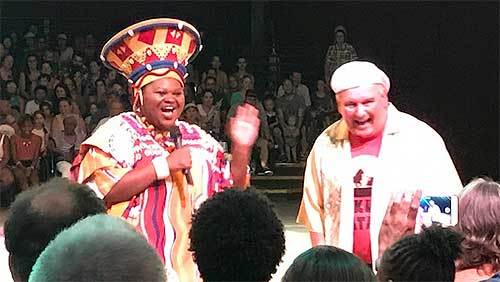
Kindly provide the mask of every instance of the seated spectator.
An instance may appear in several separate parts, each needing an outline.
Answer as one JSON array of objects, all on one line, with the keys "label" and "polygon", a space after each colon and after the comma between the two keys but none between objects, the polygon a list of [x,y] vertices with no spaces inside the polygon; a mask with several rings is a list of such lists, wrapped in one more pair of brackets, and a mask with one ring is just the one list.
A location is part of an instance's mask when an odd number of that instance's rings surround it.
[{"label": "seated spectator", "polygon": [[38,136],[42,139],[42,142],[40,151],[40,155],[42,155],[46,152],[46,148],[48,143],[49,137],[48,131],[45,127],[45,116],[43,112],[38,110],[34,112],[33,119],[34,121],[32,133]]},{"label": "seated spectator", "polygon": [[190,124],[193,124],[200,125],[200,116],[198,111],[198,107],[194,104],[193,103],[189,103],[185,105],[183,112],[180,118],[180,120],[184,121]]},{"label": "seated spectator", "polygon": [[71,99],[70,91],[66,85],[64,84],[60,84],[60,83],[55,86],[54,93],[55,93],[55,97],[53,105],[59,107],[59,101],[64,98],[71,102],[71,112],[75,114],[79,114],[80,112],[78,108],[79,107],[77,103]]},{"label": "seated spectator", "polygon": [[53,119],[51,126],[51,134],[53,137],[62,133],[64,128],[63,121],[66,116],[71,115],[76,117],[77,121],[77,130],[79,134],[86,135],[86,128],[85,123],[79,114],[75,114],[73,110],[74,106],[72,102],[67,98],[61,98],[58,103],[59,109],[59,113]]},{"label": "seated spectator", "polygon": [[[290,79],[295,90],[295,93],[303,98],[306,106],[308,109],[311,105],[311,100],[309,88],[306,85],[302,84],[302,76],[301,72],[295,71],[293,72],[292,72],[289,78]],[[280,97],[286,94],[283,88],[283,85],[280,85],[277,92],[277,97]]]},{"label": "seated spectator", "polygon": [[224,94],[222,103],[221,108],[221,120],[224,122],[226,120],[227,112],[231,106],[231,101],[232,95],[240,90],[240,86],[238,80],[235,76],[230,75],[228,78],[228,88],[224,90]]},{"label": "seated spectator", "polygon": [[460,252],[460,244],[463,239],[463,236],[450,228],[443,228],[435,225],[428,228],[424,228],[421,233],[406,236],[395,243],[386,250],[381,258],[379,270],[377,275],[378,281],[454,281],[456,268],[455,261],[459,256]]},{"label": "seated spectator", "polygon": [[8,165],[10,158],[10,141],[8,136],[0,132],[0,207],[8,207],[13,200],[17,191],[15,185],[14,176],[11,170]]},{"label": "seated spectator", "polygon": [[205,130],[206,132],[211,134],[217,137],[220,132],[221,126],[220,112],[219,109],[221,104],[214,105],[214,94],[209,90],[205,90],[202,97],[202,103],[197,105],[198,111],[200,116],[200,120],[201,128]]},{"label": "seated spectator", "polygon": [[110,103],[108,108],[109,116],[102,118],[98,123],[94,129],[93,133],[102,125],[108,121],[111,118],[118,115],[123,112],[124,112],[124,108],[122,102],[119,100],[114,100],[111,102]]},{"label": "seated spectator", "polygon": [[49,135],[51,134],[51,126],[53,121],[54,115],[53,108],[52,104],[51,104],[47,102],[42,102],[40,105],[40,110],[44,115],[44,126],[47,131],[48,131]]},{"label": "seated spectator", "polygon": [[457,262],[457,270],[455,281],[459,282],[466,281],[485,281],[497,273],[497,280],[500,270],[500,184],[487,178],[478,178],[473,180],[465,186],[459,197],[459,218],[457,230],[463,233],[465,238],[462,242],[462,253]]},{"label": "seated spectator", "polygon": [[[251,169],[257,172],[258,175],[265,175],[269,176],[273,175],[273,171],[269,168],[269,150],[271,146],[272,142],[272,138],[271,133],[268,126],[265,111],[262,105],[258,100],[256,92],[253,90],[247,90],[244,101],[236,104],[231,107],[228,112],[227,117],[226,124],[230,118],[234,116],[238,107],[246,103],[251,105],[259,110],[259,118],[261,122],[260,125],[259,135],[254,147],[258,148],[259,156],[260,167],[254,168],[255,165],[251,164]],[[253,159],[251,163],[254,163]]]},{"label": "seated spectator", "polygon": [[232,94],[230,101],[230,105],[231,107],[244,101],[245,99],[245,94],[246,94],[248,90],[252,90],[254,89],[254,85],[251,77],[249,76],[244,76],[242,79],[241,86],[239,91]]},{"label": "seated spectator", "polygon": [[48,92],[47,87],[39,85],[35,87],[34,91],[35,95],[35,99],[31,100],[26,103],[25,110],[25,114],[33,115],[36,111],[40,110],[40,104],[44,102],[48,102],[48,100],[46,100],[47,94]]},{"label": "seated spectator", "polygon": [[239,57],[236,64],[237,70],[233,75],[234,76],[237,78],[240,83],[241,84],[245,76],[248,76],[251,80],[253,86],[255,84],[255,80],[253,75],[247,71],[247,62],[245,57]]},{"label": "seated spectator", "polygon": [[6,133],[9,137],[10,138],[16,134],[18,134],[20,133],[20,129],[17,121],[15,116],[12,114],[7,114],[5,118],[5,122],[6,123],[2,124],[9,127],[9,130],[6,130]]},{"label": "seated spectator", "polygon": [[25,102],[24,98],[22,98],[19,94],[18,88],[16,82],[12,81],[7,81],[6,84],[5,95],[5,99],[9,101],[10,105],[10,107],[20,113],[24,113]]},{"label": "seated spectator", "polygon": [[0,89],[5,90],[7,82],[9,81],[13,81],[14,77],[13,66],[14,68],[14,57],[10,54],[9,54],[0,58],[1,62],[0,63]]},{"label": "seated spectator", "polygon": [[283,226],[266,198],[253,190],[239,191],[232,188],[220,193],[217,193],[202,204],[198,210],[193,215],[190,233],[190,249],[193,253],[194,260],[197,264],[201,278],[205,281],[269,281],[272,274],[276,272],[278,263],[280,262],[285,250],[285,240]]},{"label": "seated spectator", "polygon": [[199,87],[195,97],[195,102],[198,104],[202,103],[203,94],[207,91],[210,91],[213,95],[214,93],[214,101],[216,101],[216,103],[220,103],[218,102],[223,99],[223,94],[222,90],[217,87],[217,79],[211,76],[207,76],[204,81],[202,87]]},{"label": "seated spectator", "polygon": [[[282,129],[287,128],[287,122],[290,116],[295,116],[297,120],[296,125],[300,130],[301,134],[300,141],[300,159],[302,160],[307,157],[307,149],[308,145],[306,139],[306,133],[304,121],[305,113],[306,109],[306,105],[303,98],[296,93],[292,83],[288,78],[283,81],[283,87],[285,94],[277,99],[276,104],[276,110],[278,114],[278,120]],[[279,159],[285,159],[282,155]]]},{"label": "seated spectator", "polygon": [[219,56],[213,56],[212,58],[211,65],[211,69],[207,70],[207,72],[202,74],[202,81],[204,81],[210,71],[213,70],[214,74],[212,75],[216,78],[217,84],[217,88],[221,90],[225,90],[228,86],[228,79],[227,75],[221,68],[221,61]]},{"label": "seated spectator", "polygon": [[88,186],[70,182],[60,178],[53,179],[37,187],[21,193],[12,204],[4,226],[5,240],[5,246],[9,254],[9,262],[10,271],[14,281],[27,281],[37,258],[49,243],[57,234],[77,221],[90,215],[105,213],[106,209],[102,200],[98,198]]},{"label": "seated spectator", "polygon": [[18,125],[19,123],[20,132],[12,137],[11,147],[13,168],[12,169],[21,190],[24,191],[29,187],[38,184],[38,164],[40,156],[40,151],[43,140],[38,136],[32,133],[34,120],[30,115],[23,115],[19,118]]},{"label": "seated spectator", "polygon": [[279,124],[277,112],[275,110],[275,102],[273,96],[269,95],[264,98],[263,103],[266,115],[267,123],[269,127],[271,134],[271,140],[273,147],[278,149],[280,153],[280,156],[285,156],[284,143],[282,132],[282,130]]},{"label": "seated spectator", "polygon": [[41,74],[40,70],[38,68],[38,60],[36,54],[28,54],[26,60],[26,65],[24,70],[19,75],[19,84],[18,82],[20,94],[28,99],[33,97],[34,88],[37,84],[39,78]]},{"label": "seated spectator", "polygon": [[103,214],[91,216],[81,220],[67,229],[59,233],[40,255],[33,267],[29,280],[34,282],[43,281],[47,282],[54,281],[149,281],[162,282],[166,281],[166,274],[162,262],[156,252],[148,243],[145,238],[134,229],[130,224],[119,218]]},{"label": "seated spectator", "polygon": [[71,166],[71,163],[78,152],[81,143],[85,140],[86,136],[82,131],[78,130],[78,117],[73,114],[64,117],[63,124],[63,131],[53,135],[54,144],[51,144],[51,150],[56,153],[56,166],[58,171],[62,177],[68,177]]},{"label": "seated spectator", "polygon": [[85,119],[85,123],[87,127],[87,132],[93,132],[97,125],[99,118],[98,119],[99,111],[99,110],[96,103],[91,103],[89,107],[89,114]]},{"label": "seated spectator", "polygon": [[286,272],[281,281],[283,282],[300,281],[375,281],[375,276],[370,268],[360,259],[351,253],[333,246],[322,245],[318,245],[300,254],[293,262]]},{"label": "seated spectator", "polygon": [[10,115],[14,117],[14,121],[15,120],[20,116],[19,112],[14,109],[11,108],[8,100],[0,100],[0,123],[5,124],[7,119],[7,116]]}]

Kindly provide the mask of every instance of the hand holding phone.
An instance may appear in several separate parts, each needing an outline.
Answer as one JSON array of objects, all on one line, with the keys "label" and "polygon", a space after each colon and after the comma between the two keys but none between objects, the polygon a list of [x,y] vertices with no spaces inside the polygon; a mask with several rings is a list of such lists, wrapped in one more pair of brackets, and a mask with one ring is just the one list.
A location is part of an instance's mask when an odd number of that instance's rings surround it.
[{"label": "hand holding phone", "polygon": [[417,218],[417,222],[416,233],[420,232],[422,226],[428,227],[434,224],[439,224],[444,227],[457,225],[458,219],[458,196],[449,196],[437,195],[435,196],[425,196],[420,200],[419,211]]}]

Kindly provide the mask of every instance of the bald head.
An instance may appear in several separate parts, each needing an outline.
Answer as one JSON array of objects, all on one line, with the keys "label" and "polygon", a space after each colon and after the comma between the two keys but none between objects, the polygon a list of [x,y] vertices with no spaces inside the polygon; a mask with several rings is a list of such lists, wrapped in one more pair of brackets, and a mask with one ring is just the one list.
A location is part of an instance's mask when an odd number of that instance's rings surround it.
[{"label": "bald head", "polygon": [[5,236],[5,244],[10,257],[10,267],[13,278],[17,281],[26,281],[37,258],[51,240],[61,231],[81,219],[93,214],[105,213],[106,209],[104,203],[88,186],[74,183],[62,178],[55,178],[43,184],[21,193],[11,205],[8,218],[4,226]]}]

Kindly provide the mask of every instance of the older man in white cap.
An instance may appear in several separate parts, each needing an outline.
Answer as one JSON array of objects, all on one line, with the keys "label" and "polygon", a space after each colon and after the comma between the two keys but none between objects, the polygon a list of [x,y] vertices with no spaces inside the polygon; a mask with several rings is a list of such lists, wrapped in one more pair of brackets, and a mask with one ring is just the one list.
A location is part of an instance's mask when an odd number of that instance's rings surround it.
[{"label": "older man in white cap", "polygon": [[[374,263],[388,245],[384,238],[387,233],[387,222],[395,222],[388,219],[390,212],[385,216],[388,207],[392,209],[393,201],[405,203],[409,211],[410,205],[415,212],[413,219],[413,229],[418,202],[414,195],[452,195],[458,193],[463,186],[443,141],[437,132],[423,122],[405,113],[398,111],[388,100],[390,82],[386,74],[370,62],[354,61],[340,66],[332,75],[331,86],[335,93],[339,112],[342,118],[329,127],[318,137],[308,158],[305,174],[303,197],[297,220],[308,228],[313,245],[324,244],[338,246],[357,255],[369,264]],[[400,226],[411,225],[412,219],[405,216]],[[382,238],[379,250],[379,231]],[[388,235],[394,237],[396,232]]]}]

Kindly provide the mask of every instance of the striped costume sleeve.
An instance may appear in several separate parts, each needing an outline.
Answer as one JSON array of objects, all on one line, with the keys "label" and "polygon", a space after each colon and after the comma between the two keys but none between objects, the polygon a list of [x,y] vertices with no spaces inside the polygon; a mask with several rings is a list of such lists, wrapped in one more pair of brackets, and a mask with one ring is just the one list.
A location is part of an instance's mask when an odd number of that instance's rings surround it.
[{"label": "striped costume sleeve", "polygon": [[[127,173],[132,169],[130,168],[125,168],[119,165],[115,159],[114,159],[108,154],[96,147],[91,147],[83,159],[80,165],[80,173],[83,173],[83,183],[89,186],[100,198],[104,198],[118,181]],[[127,207],[128,201],[112,206],[108,213],[115,215],[121,215],[124,210]]]}]

